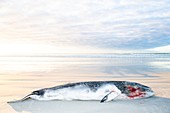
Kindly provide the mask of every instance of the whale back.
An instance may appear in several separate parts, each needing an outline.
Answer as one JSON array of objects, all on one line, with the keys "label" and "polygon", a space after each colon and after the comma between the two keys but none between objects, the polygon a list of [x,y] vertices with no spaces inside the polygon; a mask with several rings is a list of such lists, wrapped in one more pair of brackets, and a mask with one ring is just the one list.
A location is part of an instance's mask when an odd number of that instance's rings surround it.
[{"label": "whale back", "polygon": [[[145,92],[153,92],[150,87],[134,82],[122,81],[91,81],[87,82],[84,82],[70,83],[63,85],[56,86],[51,88],[46,88],[52,90],[56,90],[65,88],[69,88],[82,85],[83,86],[88,88],[92,91],[95,92],[101,87],[105,85],[115,85],[121,92],[122,93],[128,95],[129,95],[130,91],[131,92],[133,92],[134,89],[133,88],[136,88],[140,89],[140,91]],[[132,89],[132,91],[131,90],[131,89],[128,88],[132,88]]]},{"label": "whale back", "polygon": [[122,91],[123,91],[127,88],[125,88],[125,83],[127,82],[123,81],[93,81],[89,82],[84,82],[70,83],[66,84],[53,87],[49,88],[46,89],[50,89],[54,90],[66,88],[73,87],[77,86],[82,85],[91,89],[91,91],[95,91],[94,92],[98,90],[101,86],[109,84],[111,85],[115,85],[116,87]]}]

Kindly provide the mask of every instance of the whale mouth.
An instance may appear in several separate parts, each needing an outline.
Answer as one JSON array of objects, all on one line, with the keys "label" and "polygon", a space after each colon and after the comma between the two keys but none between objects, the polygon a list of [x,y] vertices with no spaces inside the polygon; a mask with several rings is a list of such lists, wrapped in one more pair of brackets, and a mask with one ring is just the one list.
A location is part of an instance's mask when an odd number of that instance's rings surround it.
[{"label": "whale mouth", "polygon": [[139,87],[129,86],[131,85],[127,86],[128,91],[128,95],[127,96],[131,99],[139,98],[143,98],[150,97],[154,95],[154,93],[152,89],[146,86]]}]

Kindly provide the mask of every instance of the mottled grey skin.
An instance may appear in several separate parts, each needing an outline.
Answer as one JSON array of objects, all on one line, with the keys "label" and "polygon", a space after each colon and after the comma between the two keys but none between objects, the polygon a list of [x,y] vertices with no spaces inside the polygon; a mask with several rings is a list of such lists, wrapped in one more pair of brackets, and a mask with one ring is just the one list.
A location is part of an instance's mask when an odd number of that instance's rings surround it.
[{"label": "mottled grey skin", "polygon": [[126,95],[130,94],[129,93],[129,91],[127,87],[128,86],[132,86],[139,87],[141,91],[146,92],[146,91],[151,92],[153,92],[150,87],[137,83],[133,82],[121,81],[94,81],[90,82],[85,82],[71,83],[67,84],[54,87],[41,89],[36,91],[32,92],[32,94],[40,95],[44,96],[42,95],[46,92],[44,91],[49,89],[52,90],[56,90],[70,87],[74,87],[80,85],[84,85],[85,87],[89,87],[91,91],[95,92],[102,86],[106,84],[115,85],[121,92],[122,93]]},{"label": "mottled grey skin", "polygon": [[[121,92],[121,94],[123,94],[127,96],[130,96],[130,92],[131,92],[128,87],[131,86],[129,87],[140,89],[141,92],[153,92],[150,87],[137,83],[133,82],[123,81],[94,81],[90,82],[83,82],[71,83],[63,85],[61,85],[49,88],[46,88],[34,91],[30,94],[26,96],[22,99],[17,101],[12,101],[8,103],[10,103],[14,102],[23,101],[29,98],[32,98],[29,96],[34,95],[41,96],[43,97],[46,92],[47,91],[51,90],[52,92],[52,90],[56,91],[60,89],[69,88],[73,88],[73,89],[77,86],[83,86],[89,89],[90,89],[91,92],[96,92],[101,87],[105,85],[113,85],[117,87]],[[100,101],[102,102],[106,101],[108,98],[108,96],[113,92],[108,93],[105,97],[104,95],[104,98]]]}]

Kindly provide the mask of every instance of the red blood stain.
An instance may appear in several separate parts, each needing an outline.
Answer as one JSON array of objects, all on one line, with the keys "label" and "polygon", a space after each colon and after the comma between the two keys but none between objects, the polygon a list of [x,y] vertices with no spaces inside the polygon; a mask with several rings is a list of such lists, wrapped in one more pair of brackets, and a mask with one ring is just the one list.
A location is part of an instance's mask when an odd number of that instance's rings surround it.
[{"label": "red blood stain", "polygon": [[138,89],[135,88],[130,86],[126,87],[130,90],[128,91],[134,92]]},{"label": "red blood stain", "polygon": [[140,88],[136,88],[131,86],[127,86],[128,90],[129,90],[129,94],[128,97],[131,98],[140,97],[144,97],[144,95],[145,93],[141,91],[141,89]]}]

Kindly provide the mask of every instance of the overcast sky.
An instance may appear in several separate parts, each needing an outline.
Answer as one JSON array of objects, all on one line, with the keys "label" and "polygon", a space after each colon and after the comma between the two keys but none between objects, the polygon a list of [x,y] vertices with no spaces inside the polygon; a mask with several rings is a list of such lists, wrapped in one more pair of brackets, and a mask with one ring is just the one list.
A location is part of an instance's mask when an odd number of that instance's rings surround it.
[{"label": "overcast sky", "polygon": [[0,54],[20,54],[24,52],[31,53],[33,54],[42,51],[44,51],[39,53],[68,53],[74,52],[73,53],[85,51],[97,52],[107,51],[114,52],[118,50],[142,50],[144,51],[148,49],[164,47],[164,49],[170,49],[170,0],[0,0]]}]

